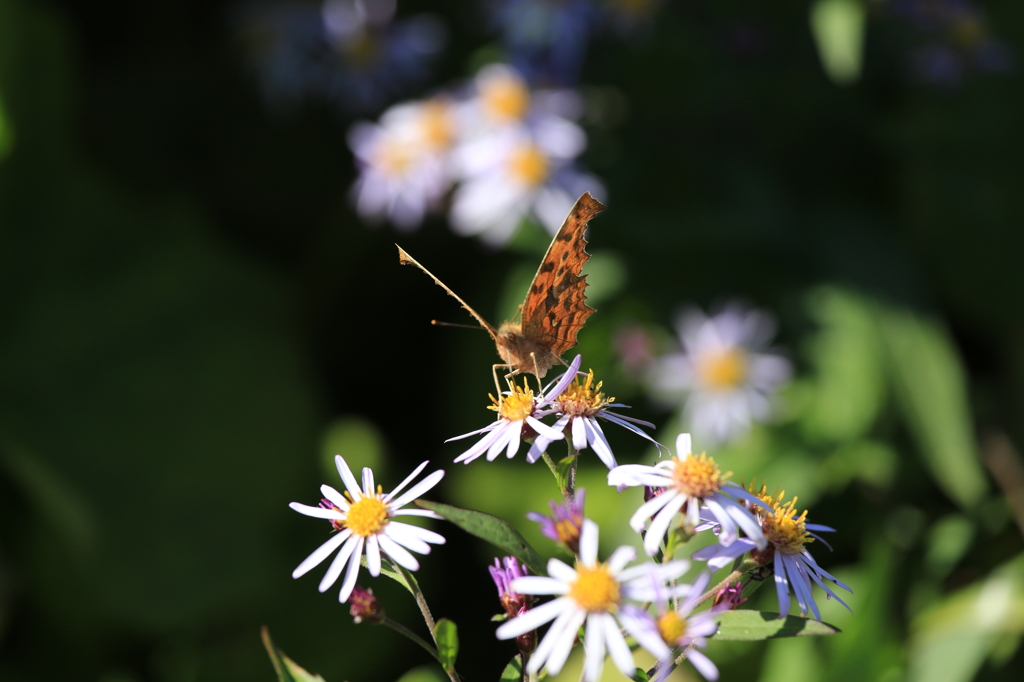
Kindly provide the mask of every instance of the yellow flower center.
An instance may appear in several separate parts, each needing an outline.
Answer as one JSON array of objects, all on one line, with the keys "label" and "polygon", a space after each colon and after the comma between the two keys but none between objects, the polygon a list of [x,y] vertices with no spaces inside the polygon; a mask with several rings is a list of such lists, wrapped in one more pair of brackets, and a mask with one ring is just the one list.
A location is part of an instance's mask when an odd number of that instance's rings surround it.
[{"label": "yellow flower center", "polygon": [[[773,512],[769,514],[763,508],[755,507],[755,511],[760,519],[763,532],[771,547],[778,551],[788,555],[798,554],[804,551],[804,546],[815,540],[806,530],[805,526],[807,511],[798,514],[795,505],[799,497],[794,497],[786,503],[781,503],[786,491],[781,491],[774,498],[766,493],[766,487],[762,486],[760,493],[754,493],[773,508]],[[753,484],[750,491],[753,492]]]},{"label": "yellow flower center", "polygon": [[347,513],[345,522],[355,535],[366,537],[379,533],[388,522],[388,512],[387,505],[377,496],[364,497],[354,502]]},{"label": "yellow flower center", "polygon": [[531,415],[534,410],[533,392],[524,383],[524,387],[520,387],[515,384],[510,384],[511,391],[509,395],[503,396],[500,401],[490,395],[493,405],[489,407],[498,412],[501,418],[511,422],[520,421]]},{"label": "yellow flower center", "polygon": [[674,461],[673,476],[673,483],[677,490],[684,494],[694,498],[703,499],[719,491],[732,472],[722,474],[714,459],[702,452],[699,456],[678,455]]},{"label": "yellow flower center", "polygon": [[569,386],[561,393],[557,399],[562,413],[573,417],[580,416],[588,417],[597,414],[606,406],[614,401],[614,397],[606,397],[600,391],[603,382],[598,382],[596,386],[593,385],[594,377],[592,369],[586,378],[582,383],[577,376]]},{"label": "yellow flower center", "polygon": [[710,388],[717,389],[731,389],[740,385],[746,380],[748,369],[748,361],[746,353],[740,348],[731,347],[705,353],[696,361],[696,371],[701,383]]},{"label": "yellow flower center", "polygon": [[483,86],[480,95],[484,109],[487,114],[503,123],[522,119],[528,109],[530,96],[528,90],[523,82],[516,77],[508,76],[502,76],[489,79]]},{"label": "yellow flower center", "polygon": [[620,585],[611,575],[604,564],[599,564],[593,568],[577,565],[577,578],[567,594],[575,600],[580,607],[590,613],[603,612],[615,612],[620,598]]},{"label": "yellow flower center", "polygon": [[657,620],[658,630],[664,642],[675,645],[686,633],[686,619],[682,617],[675,611],[669,611]]},{"label": "yellow flower center", "polygon": [[374,164],[381,173],[392,177],[402,175],[412,163],[413,155],[408,145],[400,143],[394,140],[385,140],[376,148],[374,156]]},{"label": "yellow flower center", "polygon": [[580,532],[580,525],[582,521],[578,516],[576,518],[562,519],[555,522],[555,530],[558,537],[558,541],[572,547],[578,547],[578,543]]},{"label": "yellow flower center", "polygon": [[446,149],[451,145],[454,135],[452,122],[448,105],[438,100],[425,103],[422,110],[422,134],[426,146],[434,150],[441,150]]},{"label": "yellow flower center", "polygon": [[513,151],[508,161],[508,168],[511,175],[524,184],[531,186],[541,185],[548,176],[548,163],[546,157],[533,145],[527,144]]}]

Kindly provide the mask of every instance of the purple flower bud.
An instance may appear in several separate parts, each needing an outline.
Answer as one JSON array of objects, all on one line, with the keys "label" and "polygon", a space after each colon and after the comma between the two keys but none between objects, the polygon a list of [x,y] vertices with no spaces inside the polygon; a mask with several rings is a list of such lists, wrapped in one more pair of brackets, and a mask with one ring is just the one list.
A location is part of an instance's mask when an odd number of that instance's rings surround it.
[{"label": "purple flower bud", "polygon": [[535,512],[527,513],[527,518],[540,524],[542,533],[546,536],[565,545],[573,554],[577,554],[579,547],[579,538],[584,518],[583,510],[585,498],[585,490],[581,488],[577,490],[576,498],[561,504],[551,501],[552,518]]},{"label": "purple flower bud", "polygon": [[353,618],[355,623],[359,624],[365,621],[374,624],[382,622],[385,617],[385,613],[371,589],[356,585],[352,593],[347,602],[350,606],[350,614]]}]

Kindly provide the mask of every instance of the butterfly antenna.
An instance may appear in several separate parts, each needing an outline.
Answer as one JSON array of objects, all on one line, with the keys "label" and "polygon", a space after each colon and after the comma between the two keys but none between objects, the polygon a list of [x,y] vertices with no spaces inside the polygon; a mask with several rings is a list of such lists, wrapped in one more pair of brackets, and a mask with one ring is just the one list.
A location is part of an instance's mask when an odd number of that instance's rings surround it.
[{"label": "butterfly antenna", "polygon": [[461,328],[484,331],[488,331],[480,326],[476,326],[472,325],[455,323],[445,322],[437,320],[431,320],[431,324],[434,326],[440,326]]}]

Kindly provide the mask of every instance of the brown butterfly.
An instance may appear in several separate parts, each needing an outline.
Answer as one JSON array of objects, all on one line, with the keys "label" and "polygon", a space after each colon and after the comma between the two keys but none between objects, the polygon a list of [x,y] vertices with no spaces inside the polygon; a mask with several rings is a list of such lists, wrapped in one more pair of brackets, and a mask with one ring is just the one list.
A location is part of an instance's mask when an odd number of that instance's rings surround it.
[{"label": "brown butterfly", "polygon": [[585,250],[586,241],[584,233],[591,218],[606,207],[585,192],[577,201],[551,243],[539,267],[520,310],[520,322],[507,321],[496,329],[437,278],[398,246],[400,263],[414,265],[422,270],[461,304],[493,338],[499,355],[512,373],[530,372],[541,378],[557,362],[563,362],[559,356],[577,344],[576,336],[594,309],[585,303],[586,274],[581,276],[581,269],[590,256]]}]

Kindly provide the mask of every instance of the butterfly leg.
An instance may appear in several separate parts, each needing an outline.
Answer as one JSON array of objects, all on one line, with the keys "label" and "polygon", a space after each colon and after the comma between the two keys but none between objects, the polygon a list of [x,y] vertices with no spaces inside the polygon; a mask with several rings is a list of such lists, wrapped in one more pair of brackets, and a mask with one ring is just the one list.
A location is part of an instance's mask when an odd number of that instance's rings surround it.
[{"label": "butterfly leg", "polygon": [[[503,394],[498,381],[497,369],[502,368],[511,369],[511,365],[499,363],[492,365],[492,373],[499,402],[499,407],[503,399]],[[507,382],[509,378],[514,376],[519,373],[516,371],[512,371],[504,376]]]}]

